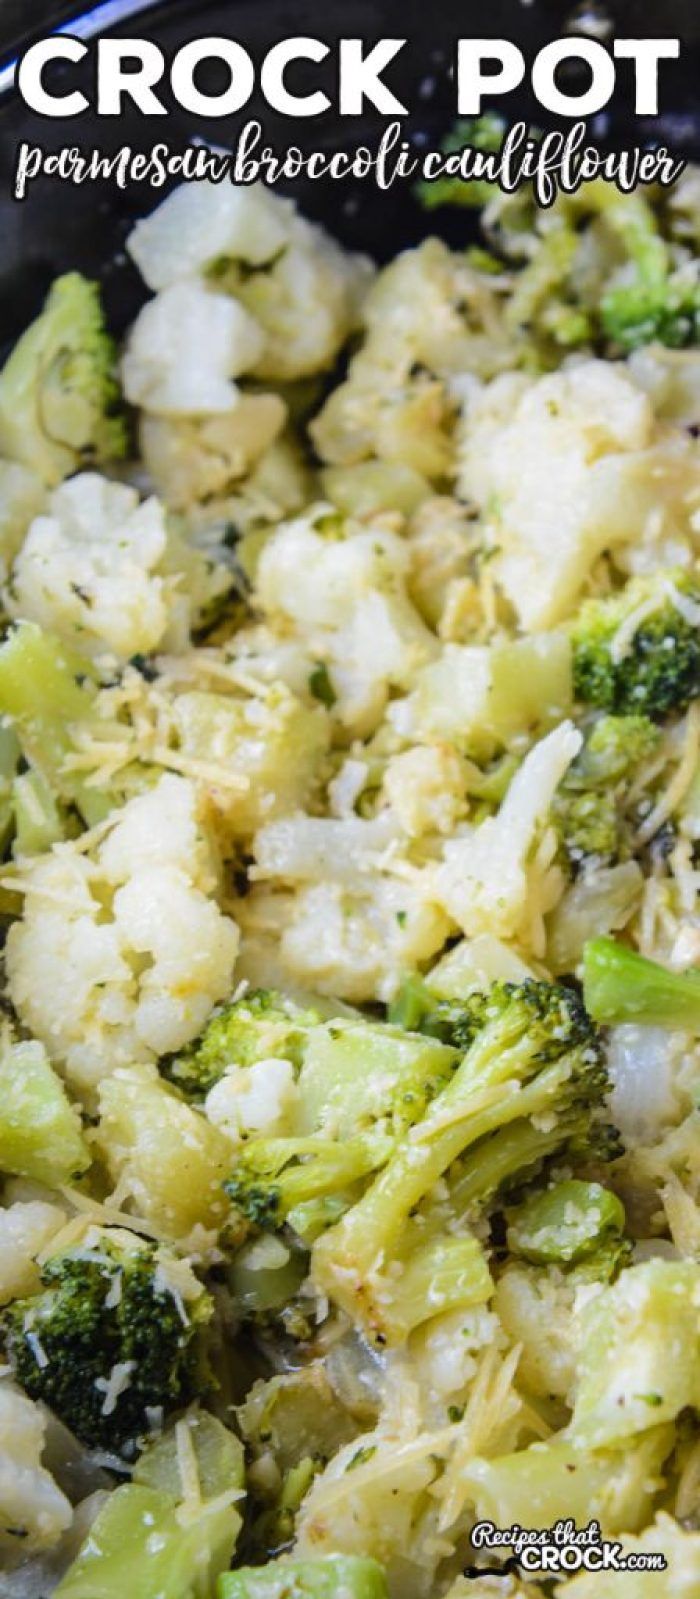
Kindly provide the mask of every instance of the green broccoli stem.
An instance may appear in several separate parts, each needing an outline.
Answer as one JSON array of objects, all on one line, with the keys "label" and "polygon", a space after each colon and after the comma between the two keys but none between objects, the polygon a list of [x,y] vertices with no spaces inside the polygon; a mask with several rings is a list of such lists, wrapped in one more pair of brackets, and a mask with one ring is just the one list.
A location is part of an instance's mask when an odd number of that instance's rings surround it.
[{"label": "green broccoli stem", "polygon": [[588,942],[584,947],[583,972],[585,1003],[590,1015],[599,1023],[610,1025],[637,1023],[700,1031],[700,972],[672,973],[610,937],[601,937]]},{"label": "green broccoli stem", "polygon": [[620,1245],[625,1225],[625,1210],[617,1194],[597,1183],[568,1179],[533,1194],[517,1209],[508,1216],[508,1249],[536,1265],[544,1264],[569,1265]]},{"label": "green broccoli stem", "polygon": [[347,1308],[358,1308],[368,1279],[386,1266],[397,1248],[409,1215],[462,1153],[496,1128],[518,1119],[556,1112],[563,1089],[579,1062],[581,1052],[574,1049],[543,1066],[541,1039],[530,1034],[521,1005],[515,1002],[488,1023],[477,1036],[448,1086],[438,1095],[424,1119],[397,1150],[363,1196],[336,1225],[315,1242],[313,1253],[313,1271],[321,1287]]},{"label": "green broccoli stem", "polygon": [[409,1031],[418,1031],[426,1014],[435,1008],[436,998],[422,978],[418,976],[413,976],[406,979],[388,1008],[387,1017],[388,1022]]},{"label": "green broccoli stem", "polygon": [[306,1201],[294,1206],[288,1213],[287,1220],[289,1225],[304,1245],[309,1247],[326,1229],[334,1225],[350,1207],[357,1196],[356,1189],[338,1189],[332,1194],[327,1194],[317,1199]]},{"label": "green broccoli stem", "polygon": [[[236,1501],[242,1497],[244,1478],[243,1450],[239,1440],[213,1416],[195,1408],[147,1447],[136,1463],[132,1481],[117,1487],[106,1496],[79,1551],[55,1592],[62,1599],[121,1599],[128,1592],[136,1599],[148,1599],[157,1594],[164,1599],[201,1599],[212,1594],[217,1577],[230,1567],[242,1520]],[[198,1483],[200,1498],[188,1501],[181,1473],[180,1438],[188,1442],[187,1456]]]},{"label": "green broccoli stem", "polygon": [[471,1236],[440,1236],[411,1251],[401,1275],[391,1285],[389,1311],[387,1317],[391,1342],[401,1342],[417,1327],[435,1315],[456,1309],[486,1302],[493,1294],[493,1284],[484,1253],[478,1240]]},{"label": "green broccoli stem", "polygon": [[589,1119],[588,1112],[574,1109],[568,1118],[557,1116],[555,1123],[546,1129],[536,1126],[528,1119],[519,1119],[503,1129],[498,1130],[472,1146],[450,1185],[450,1200],[455,1211],[461,1218],[491,1198],[511,1180],[530,1172],[555,1153],[572,1137],[583,1131]]},{"label": "green broccoli stem", "polygon": [[366,1257],[368,1268],[377,1253],[387,1258],[394,1248],[410,1211],[423,1199],[460,1155],[496,1129],[522,1116],[542,1115],[556,1105],[562,1088],[570,1074],[571,1064],[567,1056],[543,1069],[532,1083],[521,1089],[513,1072],[503,1069],[508,1054],[507,1050],[495,1064],[495,1082],[483,1091],[482,1109],[478,1108],[479,1087],[463,1068],[435,1103],[434,1113],[419,1124],[416,1136],[408,1138],[376,1178],[369,1190],[340,1224],[347,1237],[352,1233],[356,1248]]},{"label": "green broccoli stem", "polygon": [[88,826],[92,826],[107,815],[112,806],[106,793],[90,787],[80,776],[65,770],[66,757],[74,752],[69,727],[94,721],[96,692],[92,665],[33,624],[22,622],[12,630],[0,649],[0,715],[9,719],[19,739],[23,753],[51,791],[66,802],[76,805]]},{"label": "green broccoli stem", "polygon": [[[278,1140],[281,1153],[283,1146],[288,1146],[289,1153],[284,1154],[285,1165],[278,1178],[283,1207],[286,1212],[304,1202],[322,1198],[371,1173],[381,1161],[390,1146],[390,1140],[369,1136],[356,1138],[343,1145],[337,1145],[322,1137],[296,1140]],[[288,1165],[287,1160],[300,1163]]]},{"label": "green broccoli stem", "polygon": [[387,1135],[359,1135],[342,1145],[324,1137],[262,1139],[253,1141],[246,1147],[226,1189],[238,1209],[260,1225],[277,1227],[298,1207],[327,1197],[371,1174],[388,1157],[394,1143]]},{"label": "green broccoli stem", "polygon": [[6,1175],[12,1175],[53,1186],[71,1183],[91,1165],[92,1153],[84,1137],[79,1113],[71,1104],[61,1079],[53,1069],[42,1046],[34,1041],[13,1042],[8,1030],[0,1031],[0,1170]]}]

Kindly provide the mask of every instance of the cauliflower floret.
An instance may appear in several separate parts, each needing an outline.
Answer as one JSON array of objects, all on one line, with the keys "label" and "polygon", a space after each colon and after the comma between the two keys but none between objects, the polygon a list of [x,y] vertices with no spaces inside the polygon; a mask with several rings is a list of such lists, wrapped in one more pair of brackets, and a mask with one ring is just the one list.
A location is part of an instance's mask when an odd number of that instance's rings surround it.
[{"label": "cauliflower floret", "polygon": [[209,1120],[224,1131],[235,1143],[253,1133],[275,1136],[282,1135],[289,1112],[293,1110],[298,1094],[294,1076],[294,1069],[290,1061],[269,1056],[245,1068],[231,1066],[209,1092],[205,1101],[204,1110]]},{"label": "cauliflower floret", "polygon": [[488,1347],[502,1348],[505,1343],[504,1335],[497,1318],[484,1304],[467,1310],[461,1309],[435,1317],[413,1335],[411,1350],[422,1385],[426,1388],[429,1398],[439,1404],[448,1399],[466,1400],[468,1388],[477,1370],[479,1355]]},{"label": "cauliflower floret", "polygon": [[351,360],[347,379],[333,390],[310,429],[317,451],[326,462],[346,465],[372,458],[405,464],[429,480],[442,479],[452,471],[454,456],[453,427],[457,403],[452,383],[453,374],[475,373],[490,377],[512,359],[512,347],[503,335],[494,288],[469,266],[462,253],[452,252],[438,240],[429,239],[416,249],[404,252],[378,275],[364,301],[361,312],[367,335],[357,355]]},{"label": "cauliflower floret", "polygon": [[351,886],[358,886],[367,872],[382,870],[384,852],[400,837],[395,820],[387,811],[370,821],[354,816],[343,819],[309,816],[300,811],[273,821],[259,829],[254,840],[255,874],[257,878],[282,878],[289,882],[300,882],[335,877]]},{"label": "cauliflower floret", "polygon": [[[353,815],[344,819],[310,817],[301,813],[274,821],[258,831],[253,844],[253,878],[296,888],[295,894],[251,896],[240,908],[245,938],[242,973],[258,983],[262,978],[254,966],[272,937],[283,981],[354,1002],[391,999],[405,973],[430,960],[443,945],[450,922],[426,892],[421,874],[392,875],[391,865],[400,836],[395,819],[388,810],[369,822]],[[265,922],[272,911],[272,926]]]},{"label": "cauliflower floret", "polygon": [[126,245],[149,286],[161,290],[211,270],[213,281],[247,306],[267,336],[252,365],[260,377],[284,382],[328,369],[357,321],[359,303],[372,274],[368,259],[345,252],[325,230],[299,216],[293,203],[271,194],[261,183],[237,190],[231,186],[200,183],[175,190],[152,216],[138,223]]},{"label": "cauliflower floret", "polygon": [[419,837],[427,833],[451,834],[465,811],[465,783],[463,765],[455,751],[446,743],[410,749],[394,757],[387,763],[382,792],[402,828],[411,837]]},{"label": "cauliflower floret", "polygon": [[571,1395],[576,1377],[575,1311],[576,1291],[571,1279],[554,1268],[539,1271],[511,1262],[502,1274],[497,1284],[494,1308],[511,1343],[522,1346],[519,1369],[520,1380],[527,1391],[541,1398],[554,1396],[565,1400]]},{"label": "cauliflower floret", "polygon": [[393,997],[406,973],[428,962],[443,945],[451,926],[439,907],[426,895],[422,884],[373,872],[350,886],[336,880],[307,884],[292,895],[255,891],[236,910],[244,938],[239,973],[257,985],[297,986],[355,1003],[386,1002]]},{"label": "cauliflower floret", "polygon": [[252,266],[260,266],[273,259],[287,245],[294,207],[290,201],[279,198],[261,183],[243,187],[203,181],[180,185],[148,216],[138,221],[127,240],[127,249],[149,288],[159,291],[176,282],[196,275],[217,258],[235,257]]},{"label": "cauliflower floret", "polygon": [[47,1421],[38,1407],[14,1386],[4,1380],[0,1384],[0,1549],[24,1553],[51,1548],[72,1522],[72,1507],[41,1462]]},{"label": "cauliflower floret", "polygon": [[405,593],[407,550],[398,535],[385,526],[344,531],[336,513],[316,506],[309,515],[281,526],[266,544],[261,554],[257,575],[257,597],[272,626],[280,623],[298,630],[311,654],[327,666],[334,699],[333,712],[346,729],[359,736],[367,736],[381,720],[391,687],[409,687],[419,667],[435,653],[438,647]]},{"label": "cauliflower floret", "polygon": [[46,513],[34,520],[14,564],[5,598],[10,615],[33,620],[93,656],[108,649],[124,659],[162,647],[185,649],[192,629],[211,604],[231,588],[232,576],[221,546],[207,545],[205,533],[188,537],[167,525],[164,508],[154,496],[140,502],[136,490],[91,472],[72,478],[51,494]]},{"label": "cauliflower floret", "polygon": [[99,848],[98,853],[101,875],[114,884],[123,883],[138,871],[159,866],[173,866],[186,869],[187,875],[205,892],[211,892],[216,884],[209,844],[198,823],[194,790],[189,782],[178,777],[163,776],[155,787],[138,796],[115,815],[115,824]]},{"label": "cauliflower floret", "polygon": [[229,993],[238,944],[236,923],[221,913],[214,898],[216,875],[210,848],[197,820],[195,788],[188,780],[169,774],[114,815],[114,826],[90,856],[68,843],[26,865],[24,914],[8,934],[7,958],[10,993],[20,1017],[60,1064],[78,1091],[87,1091],[119,1065],[152,1061],[159,1054],[179,1049],[200,1031],[212,1007]]},{"label": "cauliflower floret", "polygon": [[694,424],[700,411],[700,354],[696,348],[673,349],[658,343],[641,346],[629,356],[627,366],[631,378],[650,398],[657,416],[689,426]]},{"label": "cauliflower floret", "polygon": [[347,254],[324,229],[296,216],[287,247],[268,269],[244,275],[235,285],[235,292],[265,331],[266,341],[255,370],[260,379],[283,382],[306,377],[331,367],[347,338],[357,325],[359,304],[371,277],[371,266],[365,257]]},{"label": "cauliflower floret", "polygon": [[211,291],[196,281],[173,284],[144,306],[130,330],[121,366],[123,392],[130,403],[156,413],[195,414],[233,411],[240,394],[232,380],[259,363],[265,346],[265,336],[259,325],[244,307],[229,296]]},{"label": "cauliflower floret", "polygon": [[33,1292],[39,1287],[39,1272],[35,1259],[65,1223],[65,1213],[55,1205],[37,1200],[15,1202],[0,1211],[0,1305]]},{"label": "cauliflower floret", "polygon": [[123,657],[150,652],[160,643],[168,625],[168,587],[157,569],[166,550],[167,531],[162,507],[154,497],[139,504],[138,492],[123,484],[113,483],[95,473],[85,473],[69,480],[51,494],[46,512],[34,520],[12,569],[6,600],[11,615],[32,620],[86,651],[94,652],[108,648]]},{"label": "cauliflower floret", "polygon": [[564,722],[532,749],[513,779],[499,813],[444,844],[443,862],[434,872],[435,898],[468,936],[488,932],[500,937],[518,939],[538,952],[543,939],[542,917],[557,901],[563,887],[562,875],[552,863],[557,841],[548,850],[546,834],[542,842],[545,847],[533,856],[537,839],[547,818],[556,788],[582,745],[582,736],[570,722]]},{"label": "cauliflower floret", "polygon": [[382,523],[370,529],[353,530],[353,524],[344,523],[331,506],[319,505],[304,516],[282,525],[267,543],[261,555],[257,576],[258,599],[267,613],[307,630],[342,626],[350,608],[365,601],[374,588],[401,594],[408,559],[403,541]]},{"label": "cauliflower floret", "polygon": [[406,370],[400,349],[384,348],[377,350],[371,345],[364,346],[350,364],[348,379],[334,389],[308,430],[320,458],[333,465],[350,465],[374,458],[411,467],[427,480],[442,479],[452,471],[454,454],[452,435],[456,405],[446,386],[421,366],[414,374]]},{"label": "cauliflower floret", "polygon": [[139,442],[146,469],[157,490],[174,510],[185,509],[195,502],[224,498],[246,476],[279,436],[287,418],[287,408],[280,396],[273,394],[239,394],[236,405],[224,414],[199,417],[164,417],[144,413],[140,419]]},{"label": "cauliflower floret", "polygon": [[651,402],[620,365],[591,359],[533,381],[521,374],[506,374],[478,392],[467,407],[461,447],[460,493],[482,507],[497,551],[492,568],[525,629],[550,626],[569,615],[599,555],[651,537],[654,547],[687,534],[692,503],[700,491],[700,463],[692,441],[678,429],[655,426]]},{"label": "cauliflower floret", "polygon": [[625,1536],[622,1540],[622,1554],[627,1558],[644,1555],[648,1558],[661,1555],[666,1564],[662,1574],[652,1566],[647,1572],[633,1569],[611,1570],[606,1574],[592,1574],[584,1572],[557,1589],[558,1599],[691,1599],[700,1589],[700,1533],[690,1528],[686,1529],[668,1515],[661,1513],[645,1531],[635,1538]]},{"label": "cauliflower floret", "polygon": [[308,697],[309,681],[314,664],[309,648],[301,637],[281,635],[265,624],[261,623],[239,629],[227,646],[231,656],[248,678],[269,685],[283,683],[299,698]]},{"label": "cauliflower floret", "polygon": [[502,334],[498,309],[498,289],[471,265],[461,250],[452,251],[439,239],[428,238],[415,248],[402,252],[382,270],[372,285],[363,306],[363,321],[368,331],[367,348],[400,354],[405,370],[418,363],[439,374],[454,374],[461,378],[466,373],[488,376],[513,362],[512,342]]}]

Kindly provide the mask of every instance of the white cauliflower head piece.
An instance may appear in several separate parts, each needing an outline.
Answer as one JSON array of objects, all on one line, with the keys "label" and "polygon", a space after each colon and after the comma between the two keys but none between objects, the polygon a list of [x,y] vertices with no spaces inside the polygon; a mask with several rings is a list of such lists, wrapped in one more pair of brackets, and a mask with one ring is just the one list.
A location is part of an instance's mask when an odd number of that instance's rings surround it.
[{"label": "white cauliflower head piece", "polygon": [[683,515],[683,494],[689,491],[690,462],[664,450],[650,401],[621,365],[590,359],[533,381],[521,374],[505,374],[477,392],[468,403],[462,433],[459,493],[476,502],[489,522],[497,550],[493,570],[525,629],[551,626],[570,614],[599,554],[638,540],[651,516],[672,525]]},{"label": "white cauliflower head piece", "polygon": [[66,1219],[65,1213],[55,1205],[41,1200],[18,1200],[0,1209],[0,1305],[35,1292],[41,1283],[36,1258],[63,1226]]},{"label": "white cauliflower head piece", "polygon": [[357,818],[313,818],[300,813],[268,824],[257,832],[253,847],[256,860],[255,876],[295,890],[287,893],[256,891],[240,905],[240,914],[245,940],[242,973],[256,983],[268,981],[277,960],[288,979],[301,987],[356,1003],[390,1000],[407,971],[416,970],[435,956],[450,931],[450,922],[432,893],[432,885],[420,871],[405,873],[394,870],[393,849],[399,837],[396,819],[386,812],[370,822]]},{"label": "white cauliflower head piece", "polygon": [[204,181],[180,185],[149,215],[138,222],[127,239],[127,248],[147,286],[156,291],[202,272],[210,262],[221,257],[240,259],[250,266],[261,266],[276,257],[287,243],[293,207],[292,203],[275,196],[262,183],[241,187]]},{"label": "white cauliflower head piece", "polygon": [[169,622],[168,587],[158,568],[166,550],[168,535],[162,506],[153,498],[140,503],[138,493],[127,485],[111,482],[97,473],[85,473],[70,479],[52,493],[45,513],[33,521],[13,566],[5,600],[10,614],[36,622],[89,654],[110,649],[123,658],[152,651],[162,639]]},{"label": "white cauliflower head piece", "polygon": [[124,395],[131,404],[161,414],[200,414],[229,412],[238,404],[239,392],[233,380],[259,363],[265,347],[265,334],[250,313],[235,298],[214,292],[196,280],[171,285],[143,307],[129,333],[121,366]]},{"label": "white cauliflower head piece", "polygon": [[418,669],[437,652],[437,644],[406,595],[408,555],[404,541],[387,526],[369,528],[338,525],[338,516],[328,507],[316,506],[306,515],[280,526],[262,552],[257,574],[257,598],[271,625],[290,626],[301,636],[312,657],[326,664],[335,700],[334,713],[349,731],[364,737],[380,722],[392,687],[409,687]]},{"label": "white cauliflower head piece", "polygon": [[287,1131],[287,1123],[299,1097],[293,1066],[289,1060],[269,1056],[246,1067],[230,1065],[220,1080],[209,1090],[204,1107],[206,1117],[236,1143],[254,1134],[281,1136]]},{"label": "white cauliflower head piece", "polygon": [[287,420],[287,408],[282,398],[275,393],[239,393],[234,408],[202,415],[173,416],[144,411],[140,417],[139,436],[140,450],[148,473],[158,492],[173,510],[185,510],[200,501],[204,501],[210,516],[212,500],[221,499],[225,513],[225,499],[253,469],[278,438]]},{"label": "white cauliflower head piece", "polygon": [[227,184],[195,183],[176,189],[151,216],[138,223],[126,245],[149,286],[164,291],[216,268],[214,282],[246,307],[266,336],[252,365],[259,377],[281,382],[329,369],[358,320],[359,305],[373,273],[368,259],[345,252],[325,230],[298,215],[294,203],[272,194],[260,183],[237,189]]},{"label": "white cauliflower head piece", "polygon": [[371,278],[371,264],[363,257],[346,253],[324,229],[295,216],[287,247],[268,268],[245,276],[235,291],[265,330],[266,340],[256,371],[261,378],[273,381],[291,381],[329,369],[349,335],[357,326],[360,301]]},{"label": "white cauliflower head piece", "polygon": [[[0,1550],[26,1553],[51,1548],[70,1525],[73,1513],[70,1503],[41,1462],[47,1422],[39,1408],[6,1379],[0,1382]],[[21,1529],[20,1537],[12,1529]]]},{"label": "white cauliflower head piece", "polygon": [[[556,844],[547,849],[547,839],[540,840],[557,787],[582,744],[582,737],[571,722],[564,722],[533,747],[513,779],[497,815],[445,842],[442,864],[434,871],[435,898],[468,937],[484,933],[537,945],[540,939],[542,918],[558,898],[564,883],[552,862]],[[536,849],[537,841],[544,842],[544,851]]]},{"label": "white cauliflower head piece", "polygon": [[8,936],[7,956],[10,991],[20,1017],[63,1069],[78,1091],[89,1092],[100,1079],[121,1065],[150,1062],[162,1054],[180,1048],[199,1033],[212,1007],[230,992],[239,939],[236,924],[221,912],[214,896],[217,884],[212,852],[198,820],[195,788],[187,779],[166,773],[153,788],[129,801],[115,816],[114,825],[90,856],[68,843],[26,865],[24,914]]}]

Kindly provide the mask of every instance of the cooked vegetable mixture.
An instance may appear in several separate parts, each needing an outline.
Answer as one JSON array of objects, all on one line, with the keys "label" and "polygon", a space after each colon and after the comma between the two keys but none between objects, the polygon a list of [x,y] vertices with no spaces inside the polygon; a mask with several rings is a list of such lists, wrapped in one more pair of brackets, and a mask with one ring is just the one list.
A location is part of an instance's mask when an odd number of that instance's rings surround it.
[{"label": "cooked vegetable mixture", "polygon": [[[75,273],[60,278],[0,372],[0,816],[4,947],[0,1080],[0,1591],[12,1599],[525,1599],[691,1599],[700,1589],[700,171],[652,200],[594,184],[538,214],[529,195],[447,183],[425,200],[482,207],[480,242],[453,249],[433,236],[376,271],[267,189],[183,185],[133,229],[127,248],[150,294],[119,350],[106,329],[98,288]],[[568,1517],[637,1554],[663,1555],[664,1571],[494,1575],[509,1553],[472,1546],[476,1521],[545,1529]]]}]

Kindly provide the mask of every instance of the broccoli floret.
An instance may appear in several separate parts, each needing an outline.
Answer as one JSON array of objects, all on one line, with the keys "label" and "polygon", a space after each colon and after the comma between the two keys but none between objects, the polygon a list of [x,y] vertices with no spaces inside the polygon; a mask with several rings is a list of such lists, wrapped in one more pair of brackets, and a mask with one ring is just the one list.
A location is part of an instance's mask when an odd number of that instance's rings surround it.
[{"label": "broccoli floret", "polygon": [[632,1023],[683,1029],[692,1032],[700,1032],[700,973],[692,971],[674,973],[609,937],[600,937],[585,944],[583,962],[585,1002],[591,1015],[601,1024],[613,1025]]},{"label": "broccoli floret", "polygon": [[[595,183],[587,195],[573,201],[574,218],[582,206],[591,208],[590,224],[599,229],[603,226],[615,251],[622,259],[611,284],[606,273],[598,291],[596,310],[600,339],[626,353],[654,340],[675,348],[696,343],[700,329],[700,289],[694,262],[677,264],[678,257],[660,231],[659,220],[647,198],[639,193],[621,196],[609,185]],[[571,201],[563,200],[562,210],[571,209]]]},{"label": "broccoli floret", "polygon": [[446,999],[435,1002],[435,996],[424,986],[427,1007],[417,1024],[422,1032],[463,1052],[469,1048],[488,1018],[489,996],[478,989],[458,1000]]},{"label": "broccoli floret", "polygon": [[229,1065],[247,1067],[269,1057],[288,1059],[296,1066],[300,1065],[307,1030],[321,1021],[317,1012],[300,1008],[287,998],[274,990],[255,990],[232,1002],[215,1013],[198,1039],[179,1054],[160,1062],[162,1073],[184,1092],[195,1097],[203,1097],[220,1079]]},{"label": "broccoli floret", "polygon": [[697,343],[700,336],[700,288],[694,272],[691,277],[682,269],[677,272],[669,271],[668,263],[664,261],[649,268],[638,268],[627,283],[614,286],[602,297],[600,310],[602,331],[622,351],[627,353],[654,341],[671,348],[683,348]]},{"label": "broccoli floret", "polygon": [[55,280],[42,312],[17,342],[0,375],[0,452],[31,467],[52,487],[83,466],[123,457],[127,448],[127,432],[115,371],[115,345],[105,329],[98,285],[74,272]]},{"label": "broccoli floret", "polygon": [[659,732],[645,715],[616,716],[601,716],[591,730],[580,754],[569,769],[556,796],[552,813],[566,854],[573,869],[592,862],[602,865],[625,858],[625,797],[630,780],[637,775],[641,762],[648,758],[658,742]]},{"label": "broccoli floret", "polygon": [[[587,345],[606,353],[626,353],[654,340],[676,349],[696,344],[700,336],[700,287],[696,261],[669,235],[668,215],[658,214],[642,192],[622,195],[599,179],[574,196],[561,194],[547,212],[538,211],[527,183],[504,196],[489,179],[463,181],[459,176],[443,176],[432,183],[422,182],[416,187],[419,201],[427,210],[438,206],[485,207],[484,233],[511,275],[512,289],[502,312],[511,333],[522,340],[522,358],[527,365],[556,362],[562,349]],[[488,151],[498,151],[505,129],[499,118],[488,115],[473,122],[459,122],[442,146],[447,153],[467,145]],[[490,261],[471,251],[472,265],[488,272]]]},{"label": "broccoli floret", "polygon": [[387,1009],[388,1023],[410,1031],[422,1029],[426,1016],[435,1008],[435,997],[421,976],[414,974],[404,980]]},{"label": "broccoli floret", "polygon": [[572,789],[588,790],[598,785],[615,785],[636,774],[640,762],[648,758],[657,746],[660,735],[652,721],[644,714],[604,715],[597,719],[587,736],[583,749],[572,764],[566,779],[566,786]]},{"label": "broccoli floret", "polygon": [[263,1230],[278,1230],[288,1220],[305,1237],[336,1217],[339,1205],[343,1210],[351,1200],[355,1185],[374,1171],[387,1159],[394,1145],[390,1135],[368,1134],[341,1143],[328,1136],[311,1136],[304,1138],[262,1138],[251,1141],[244,1149],[237,1162],[234,1175],[224,1186],[236,1208],[253,1225]]},{"label": "broccoli floret", "polygon": [[553,813],[565,850],[573,867],[578,867],[584,862],[596,861],[602,863],[613,861],[618,857],[620,840],[619,815],[614,795],[608,792],[571,793],[564,791],[556,799]]},{"label": "broccoli floret", "polygon": [[202,1335],[213,1311],[211,1298],[187,1267],[159,1248],[124,1229],[90,1228],[83,1241],[48,1259],[41,1268],[42,1291],[14,1302],[0,1315],[0,1331],[15,1378],[32,1398],[47,1404],[84,1444],[133,1456],[141,1439],[163,1414],[185,1406],[210,1385]]},{"label": "broccoli floret", "polygon": [[[595,1130],[608,1084],[600,1041],[578,994],[565,986],[529,980],[521,984],[496,983],[486,995],[474,996],[465,1007],[463,1024],[457,1007],[452,1007],[452,1038],[457,1042],[463,1025],[467,1052],[452,1077],[354,1206],[314,1244],[312,1266],[318,1285],[355,1317],[359,1316],[372,1336],[386,1342],[406,1327],[400,1301],[416,1262],[406,1247],[410,1217],[446,1174],[455,1210],[462,1214],[485,1202],[503,1182],[574,1142],[579,1152],[591,1138],[599,1153],[600,1143]],[[388,1292],[392,1263],[401,1260],[405,1272]],[[427,1304],[431,1302],[430,1284],[424,1271]],[[472,1038],[476,1014],[482,1024]]]},{"label": "broccoli floret", "polygon": [[585,602],[572,629],[574,687],[578,699],[618,714],[642,713],[653,720],[661,720],[672,712],[681,712],[700,691],[700,613],[700,587],[682,570],[670,570],[631,580],[619,594]]},{"label": "broccoli floret", "polygon": [[454,1071],[458,1053],[435,1039],[387,1025],[341,1018],[310,1028],[305,1038],[303,1063],[298,1077],[293,1136],[278,1138],[257,1138],[246,1143],[227,1190],[248,1220],[264,1228],[277,1229],[287,1221],[307,1240],[335,1220],[356,1195],[356,1185],[384,1164],[410,1127],[417,1123]]},{"label": "broccoli floret", "polygon": [[[455,206],[473,209],[487,204],[494,194],[494,185],[487,179],[466,180],[448,175],[432,181],[420,180],[415,190],[419,202],[427,211],[444,206]],[[497,113],[487,112],[479,118],[459,119],[441,145],[445,155],[468,147],[487,154],[499,152],[506,130],[506,123]]]}]

